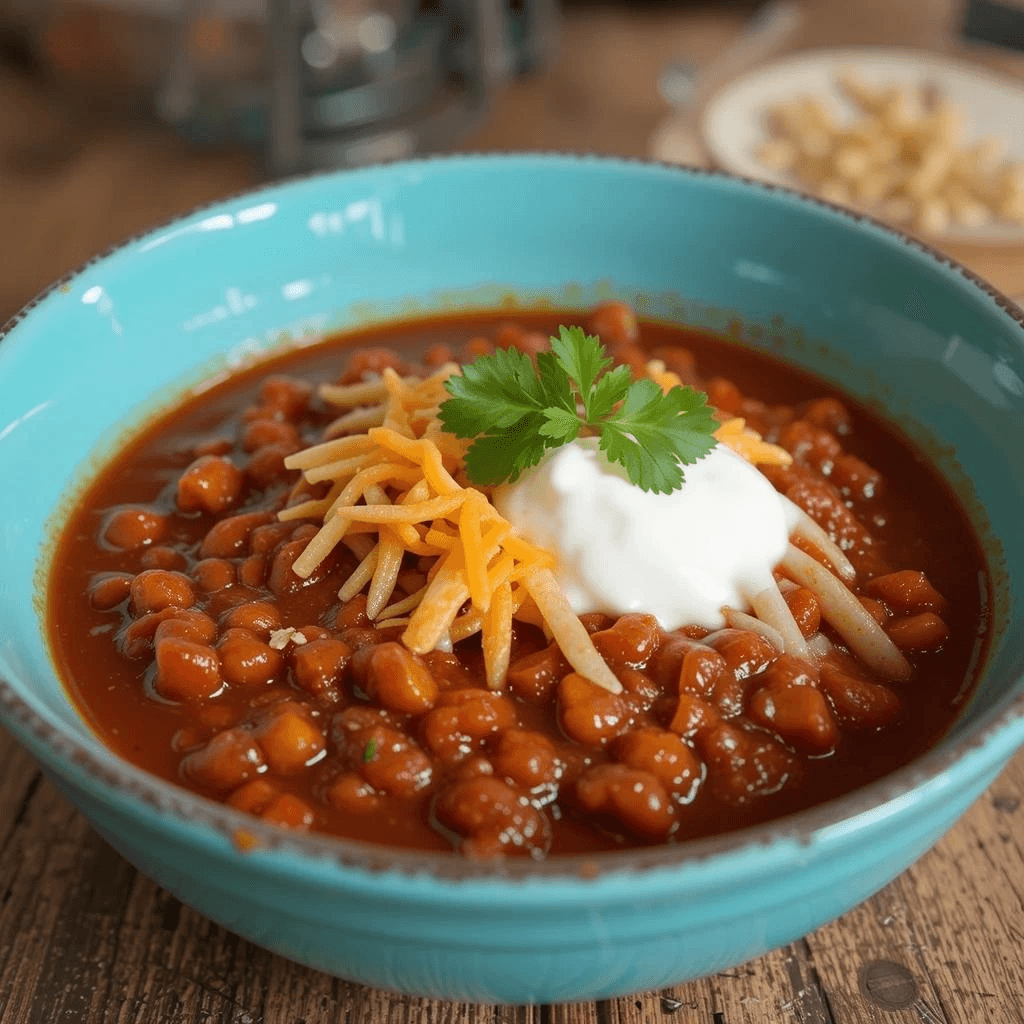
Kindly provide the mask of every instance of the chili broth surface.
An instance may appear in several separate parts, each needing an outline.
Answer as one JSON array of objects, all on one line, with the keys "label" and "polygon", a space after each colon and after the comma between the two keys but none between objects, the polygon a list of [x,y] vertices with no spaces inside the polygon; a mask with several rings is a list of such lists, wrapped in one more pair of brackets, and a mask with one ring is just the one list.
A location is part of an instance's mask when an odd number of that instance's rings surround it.
[{"label": "chili broth surface", "polygon": [[[149,426],[109,463],[80,499],[56,549],[48,592],[48,630],[54,659],[76,706],[105,744],[132,763],[176,784],[253,811],[279,823],[394,846],[488,856],[497,853],[564,854],[622,848],[726,832],[830,800],[893,771],[936,743],[955,719],[985,636],[987,587],[981,549],[953,492],[929,463],[896,431],[826,384],[780,361],[708,334],[641,320],[638,338],[614,337],[617,326],[599,311],[437,317],[348,334],[247,369],[187,400]],[[329,696],[299,685],[286,653],[272,681],[254,686],[228,686],[208,700],[170,700],[155,689],[152,641],[141,640],[127,657],[125,636],[137,619],[126,588],[147,568],[194,576],[204,538],[218,519],[265,510],[269,527],[298,473],[280,470],[281,448],[245,432],[267,406],[266,378],[284,376],[312,384],[314,398],[289,423],[305,446],[316,443],[331,415],[314,397],[317,384],[355,378],[353,358],[372,371],[384,364],[376,350],[393,350],[412,362],[441,359],[440,345],[463,359],[485,351],[490,343],[548,335],[573,322],[597,328],[617,359],[638,365],[653,355],[706,389],[713,405],[741,416],[776,444],[784,434],[798,467],[835,487],[839,475],[820,447],[838,438],[848,476],[842,504],[872,536],[871,551],[851,554],[864,583],[891,570],[919,570],[944,599],[941,615],[949,634],[937,649],[907,651],[915,671],[909,682],[887,684],[899,706],[884,722],[843,709],[827,694],[839,741],[825,756],[801,751],[750,716],[755,693],[766,684],[768,668],[731,667],[734,704],[707,698],[719,719],[765,745],[767,762],[783,764],[784,783],[744,799],[740,766],[723,739],[682,737],[695,762],[672,802],[670,832],[643,825],[641,811],[616,812],[613,798],[587,796],[579,781],[604,764],[639,772],[624,733],[595,742],[567,733],[556,680],[543,700],[509,684],[477,717],[491,716],[461,755],[435,739],[425,716],[387,712],[375,723],[359,717],[372,711],[363,675],[368,656],[346,662]],[[269,588],[275,556],[293,535],[281,532],[282,540],[265,552],[262,581],[252,551],[239,551],[234,582],[214,590],[194,584],[194,608],[215,621],[220,647],[240,597],[274,604],[282,627],[316,626],[325,641],[395,643],[401,630],[354,637],[373,628],[337,600],[338,585],[359,562],[347,549],[336,553],[306,584],[278,594]],[[270,750],[273,732],[299,727],[311,724],[310,762],[277,770],[264,764],[235,786],[199,767],[213,739],[225,733],[249,736]],[[222,517],[178,508],[178,480],[201,455],[228,459],[243,472],[240,495]],[[676,678],[652,656],[638,663],[628,692],[632,730],[667,732],[677,697]],[[442,694],[484,687],[480,642],[473,637],[425,661]],[[466,801],[505,802],[508,790],[520,801],[524,820],[510,828],[544,829],[544,840],[496,847],[491,826],[474,831]],[[153,540],[128,549],[110,541],[112,516],[148,509],[163,523]],[[374,735],[389,743],[394,732],[406,760],[383,785],[370,768],[379,756]],[[516,626],[511,671],[549,647],[539,628]],[[880,474],[880,484],[858,493],[855,459]],[[808,498],[811,517],[828,522],[830,511]],[[767,474],[781,491],[797,478]],[[237,581],[248,557],[252,587]],[[641,627],[627,622],[619,631],[628,640]],[[651,642],[664,653],[668,639],[662,633]],[[821,427],[832,411],[836,431]],[[294,721],[280,711],[295,706]],[[812,408],[818,423],[802,418]]]}]

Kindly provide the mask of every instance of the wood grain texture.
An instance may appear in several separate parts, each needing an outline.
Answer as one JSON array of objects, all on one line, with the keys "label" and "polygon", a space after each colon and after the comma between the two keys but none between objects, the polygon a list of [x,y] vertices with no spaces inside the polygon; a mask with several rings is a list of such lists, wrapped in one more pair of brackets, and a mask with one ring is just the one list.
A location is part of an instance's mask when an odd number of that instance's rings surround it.
[{"label": "wood grain texture", "polygon": [[[343,982],[276,957],[203,919],[127,865],[46,783],[27,755],[0,731],[0,1024],[699,1024],[1022,1024],[1024,1020],[1024,753],[1017,756],[1000,779],[935,849],[871,900],[799,942],[725,973],[672,989],[594,1004],[532,1007],[479,1006],[410,999]],[[168,217],[257,182],[260,166],[249,153],[192,153],[167,133],[83,110],[51,89],[0,67],[0,229],[6,242],[0,260],[0,321],[50,281],[95,252]],[[579,149],[642,157],[667,108],[656,92],[657,73],[669,59],[712,60],[735,36],[745,9],[588,7],[569,12],[560,62],[539,76],[517,83],[496,98],[488,120],[466,143],[467,149]],[[939,42],[955,14],[953,0],[807,0],[809,44],[842,41]],[[960,252],[972,267],[1009,290],[1024,279],[1024,252]],[[992,52],[985,60],[1024,78],[1022,59]]]}]

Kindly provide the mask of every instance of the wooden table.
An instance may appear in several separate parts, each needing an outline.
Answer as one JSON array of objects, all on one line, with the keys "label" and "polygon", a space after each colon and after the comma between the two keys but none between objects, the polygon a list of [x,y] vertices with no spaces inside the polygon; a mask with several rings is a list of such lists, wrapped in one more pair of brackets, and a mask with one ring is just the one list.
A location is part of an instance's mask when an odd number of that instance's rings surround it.
[{"label": "wooden table", "polygon": [[[384,1024],[421,1021],[505,1024],[1020,1024],[1024,1014],[1024,754],[1017,756],[1000,779],[937,847],[876,897],[803,940],[729,972],[674,989],[596,1004],[533,1007],[473,1006],[403,998],[340,981],[290,963],[235,937],[181,905],[116,855],[40,776],[30,758],[0,732],[0,1024]],[[158,129],[82,120],[39,83],[0,69],[0,320],[52,279],[98,250],[155,222],[258,181],[259,167],[243,153],[193,153]],[[559,66],[506,90],[470,146],[478,149],[569,148],[643,156],[652,133],[667,111],[654,86],[660,67],[673,57],[707,59],[725,47],[741,25],[742,10],[641,10],[625,7],[573,9],[567,22]],[[889,42],[921,41],[949,21],[947,3],[808,0],[809,8],[827,9],[819,30],[852,41],[870,41],[867,7],[883,12]],[[1024,290],[1021,251],[966,253],[971,265],[1008,290]],[[1020,63],[991,54],[1013,71]]]}]

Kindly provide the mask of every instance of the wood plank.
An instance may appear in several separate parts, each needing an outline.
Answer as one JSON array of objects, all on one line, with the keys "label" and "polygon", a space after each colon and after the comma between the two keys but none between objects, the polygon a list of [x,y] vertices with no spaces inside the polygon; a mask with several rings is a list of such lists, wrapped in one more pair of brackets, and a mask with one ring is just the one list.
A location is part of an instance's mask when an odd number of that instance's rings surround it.
[{"label": "wood plank", "polygon": [[[941,843],[873,899],[808,938],[814,961],[824,980],[837,1020],[878,1024],[918,1024],[922,1019],[935,1024],[1017,1024],[1024,1019],[1024,822],[1024,756],[1018,755],[1000,778]],[[903,975],[905,984],[918,990],[916,996],[905,1009],[890,1008],[884,985],[874,996],[865,991],[863,968],[871,961],[897,965],[888,971],[892,996],[904,991],[894,978]]]}]

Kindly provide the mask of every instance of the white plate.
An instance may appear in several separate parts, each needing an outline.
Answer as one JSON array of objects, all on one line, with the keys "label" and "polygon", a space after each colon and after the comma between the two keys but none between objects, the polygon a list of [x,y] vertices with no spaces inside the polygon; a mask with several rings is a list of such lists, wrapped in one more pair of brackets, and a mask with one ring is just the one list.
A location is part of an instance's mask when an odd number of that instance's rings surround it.
[{"label": "white plate", "polygon": [[[809,52],[767,66],[729,84],[713,97],[704,111],[701,128],[708,151],[718,165],[733,172],[781,184],[796,184],[786,173],[765,168],[754,156],[759,145],[766,139],[765,114],[769,108],[802,95],[812,95],[844,116],[853,117],[856,110],[837,88],[837,77],[844,71],[854,67],[865,82],[874,86],[935,84],[945,97],[965,111],[965,143],[993,135],[1004,141],[1006,159],[1024,161],[1024,87],[1013,80],[933,54],[899,49],[854,48]],[[941,238],[967,242],[1024,242],[1024,227],[995,222],[978,228],[950,227]]]}]

